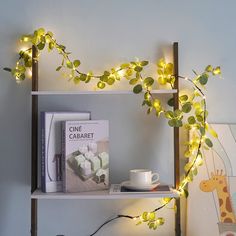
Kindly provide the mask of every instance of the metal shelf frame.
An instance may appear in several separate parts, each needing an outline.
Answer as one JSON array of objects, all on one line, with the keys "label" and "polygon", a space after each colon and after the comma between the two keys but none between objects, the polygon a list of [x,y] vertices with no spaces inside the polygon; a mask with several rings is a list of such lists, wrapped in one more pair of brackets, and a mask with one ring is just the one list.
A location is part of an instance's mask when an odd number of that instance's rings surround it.
[{"label": "metal shelf frame", "polygon": [[[32,119],[31,136],[31,191],[32,197],[34,192],[37,192],[38,182],[38,95],[50,95],[54,94],[54,93],[58,95],[63,94],[68,94],[68,92],[53,92],[48,91],[44,92],[38,90],[38,80],[39,82],[38,71],[37,49],[34,45],[32,48],[32,90],[31,94],[34,95],[30,98],[32,98],[31,119]],[[174,110],[179,108],[179,75],[178,52],[178,42],[173,42],[173,58],[175,81],[173,90],[166,92],[162,90],[155,92],[158,93],[169,93],[173,94],[174,102]],[[179,187],[180,179],[180,161],[179,157],[180,155],[179,151],[180,141],[179,132],[179,128],[174,128],[173,136],[174,140],[174,180],[175,184],[174,188],[176,189]],[[37,215],[38,201],[40,198],[31,197],[31,236],[37,236]],[[180,199],[176,196],[176,202],[177,210],[175,214],[175,236],[181,236],[180,207]],[[94,92],[69,92],[69,94],[99,94]],[[101,94],[117,94],[117,93],[108,91],[110,92],[102,93]],[[117,92],[123,94],[131,94],[130,91],[126,92]],[[42,200],[44,198],[46,197],[41,197]]]}]

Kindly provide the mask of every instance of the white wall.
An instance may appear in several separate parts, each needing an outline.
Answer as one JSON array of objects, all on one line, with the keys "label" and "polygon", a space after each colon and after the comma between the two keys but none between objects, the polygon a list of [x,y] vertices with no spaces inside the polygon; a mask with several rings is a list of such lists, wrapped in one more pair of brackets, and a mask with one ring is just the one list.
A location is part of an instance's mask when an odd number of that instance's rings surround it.
[{"label": "white wall", "polygon": [[[233,25],[236,19],[235,10],[236,4],[234,0],[222,1],[218,0],[196,1],[190,0],[179,1],[175,0],[163,1],[152,0],[142,1],[128,0],[112,1],[106,0],[94,1],[90,0],[84,1],[60,1],[44,0],[38,1],[16,0],[1,1],[0,16],[0,63],[1,67],[14,65],[16,57],[15,53],[18,48],[17,39],[20,34],[31,32],[35,29],[42,26],[54,32],[58,40],[67,46],[74,56],[80,58],[83,63],[82,68],[85,70],[92,69],[98,72],[117,64],[122,61],[131,60],[135,57],[143,58],[153,61],[163,54],[163,50],[174,41],[178,41],[180,45],[180,74],[191,76],[191,69],[201,70],[209,63],[222,66],[224,80],[215,80],[210,82],[207,95],[210,122],[236,122],[236,114],[234,106],[236,82],[234,80],[234,60],[236,29]],[[30,221],[30,95],[30,82],[27,81],[18,86],[6,72],[0,71],[1,84],[0,89],[1,128],[0,145],[1,154],[0,177],[0,236],[29,235]],[[144,209],[152,210],[156,205],[157,199],[133,201],[61,201],[57,202],[45,201],[39,203],[39,235],[50,235],[63,234],[71,236],[79,235],[88,235],[107,218],[118,212],[137,214]],[[153,235],[158,233],[147,230],[145,226],[135,227],[132,222],[120,220],[104,228],[98,235]],[[55,79],[54,66],[59,62],[55,55],[49,56],[44,55],[41,63],[40,78],[49,78],[41,84],[41,88],[57,88],[63,86],[68,88],[72,85]],[[162,213],[168,215],[167,224],[159,230],[160,235],[173,235],[173,215],[167,210]],[[164,150],[170,146],[164,143]]]}]

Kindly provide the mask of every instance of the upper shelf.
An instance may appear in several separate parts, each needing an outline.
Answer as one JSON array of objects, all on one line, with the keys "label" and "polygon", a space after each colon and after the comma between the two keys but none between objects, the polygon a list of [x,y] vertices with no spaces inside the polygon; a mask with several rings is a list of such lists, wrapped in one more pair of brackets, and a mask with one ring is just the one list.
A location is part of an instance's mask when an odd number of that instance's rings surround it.
[{"label": "upper shelf", "polygon": [[[78,95],[82,94],[101,95],[106,95],[127,94],[134,94],[133,91],[127,90],[101,90],[97,91],[33,91],[32,90],[31,95]],[[172,94],[177,93],[177,90],[175,89],[161,89],[157,90],[152,90],[151,93],[154,94]]]}]

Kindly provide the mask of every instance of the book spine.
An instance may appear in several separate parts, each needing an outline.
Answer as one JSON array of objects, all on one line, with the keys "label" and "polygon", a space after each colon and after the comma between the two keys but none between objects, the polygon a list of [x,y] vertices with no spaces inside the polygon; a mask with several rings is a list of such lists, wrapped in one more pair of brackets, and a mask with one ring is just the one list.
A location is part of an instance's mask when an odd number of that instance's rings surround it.
[{"label": "book spine", "polygon": [[61,149],[62,153],[61,158],[61,163],[62,185],[63,192],[66,192],[66,169],[65,171],[66,167],[66,159],[65,161],[66,155],[66,146],[65,148],[66,142],[65,144],[66,123],[64,122],[62,122],[61,127]]},{"label": "book spine", "polygon": [[43,112],[42,111],[40,116],[41,128],[41,188],[42,192],[46,192],[46,183],[45,166],[45,113]]}]

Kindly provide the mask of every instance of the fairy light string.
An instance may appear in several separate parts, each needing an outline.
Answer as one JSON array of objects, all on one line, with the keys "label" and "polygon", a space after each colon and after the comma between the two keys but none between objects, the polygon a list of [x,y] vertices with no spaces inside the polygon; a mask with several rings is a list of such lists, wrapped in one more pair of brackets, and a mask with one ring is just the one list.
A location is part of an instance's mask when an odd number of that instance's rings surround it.
[{"label": "fairy light string", "polygon": [[[63,76],[69,81],[73,81],[75,85],[82,83],[88,83],[92,81],[96,81],[96,90],[103,89],[108,86],[111,86],[125,78],[132,87],[135,94],[143,92],[143,99],[142,106],[146,107],[147,114],[153,113],[158,117],[162,114],[168,121],[169,126],[174,127],[183,127],[187,131],[192,133],[190,138],[186,145],[185,157],[190,160],[185,164],[185,175],[181,181],[179,187],[174,191],[180,196],[188,197],[187,184],[192,181],[197,172],[198,167],[203,164],[203,155],[200,148],[210,149],[213,145],[210,136],[216,138],[217,134],[207,123],[207,110],[206,97],[203,91],[209,79],[215,76],[221,76],[221,70],[219,66],[215,67],[208,65],[201,74],[194,71],[194,79],[182,76],[177,77],[190,83],[193,91],[190,95],[186,94],[182,94],[179,98],[180,109],[173,110],[172,108],[166,109],[159,99],[152,94],[152,89],[156,84],[173,89],[176,76],[174,75],[173,64],[167,62],[163,59],[160,59],[157,64],[157,75],[144,77],[142,73],[150,62],[137,60],[121,64],[120,66],[106,70],[101,75],[96,75],[91,71],[85,73],[79,70],[81,63],[79,59],[71,60],[69,55],[72,54],[67,51],[65,46],[58,43],[54,37],[53,33],[42,28],[39,28],[32,34],[21,36],[22,45],[26,43],[31,47],[19,51],[19,57],[14,68],[7,67],[3,69],[10,72],[17,82],[24,81],[29,74],[28,72],[31,68],[33,59],[39,60],[40,54],[45,48],[49,52],[56,50],[61,57],[61,63],[56,69],[56,71],[66,71]],[[119,218],[133,219],[137,225],[144,223],[151,229],[155,229],[164,224],[165,220],[163,217],[159,217],[156,213],[167,206],[175,197],[161,199],[161,205],[150,212],[144,212],[138,216],[124,215],[120,214],[104,222],[91,236],[95,235],[102,227]],[[32,59],[32,46],[36,47],[38,51],[38,57]],[[166,103],[173,108],[173,97]]]}]

